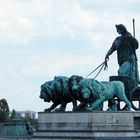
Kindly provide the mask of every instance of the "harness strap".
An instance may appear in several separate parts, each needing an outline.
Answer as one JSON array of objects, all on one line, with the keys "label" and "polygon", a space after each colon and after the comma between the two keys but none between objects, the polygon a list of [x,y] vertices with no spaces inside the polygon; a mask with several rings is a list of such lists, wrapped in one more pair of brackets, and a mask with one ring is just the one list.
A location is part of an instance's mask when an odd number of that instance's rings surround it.
[{"label": "harness strap", "polygon": [[[95,72],[96,70],[100,68],[99,72],[96,75],[94,78],[94,80],[98,76],[102,69],[104,68],[105,71],[108,68],[107,62],[108,60],[105,60],[103,63],[100,64],[98,67],[96,68],[90,73],[85,78],[89,77],[92,73]],[[100,67],[101,67],[101,68]]]}]

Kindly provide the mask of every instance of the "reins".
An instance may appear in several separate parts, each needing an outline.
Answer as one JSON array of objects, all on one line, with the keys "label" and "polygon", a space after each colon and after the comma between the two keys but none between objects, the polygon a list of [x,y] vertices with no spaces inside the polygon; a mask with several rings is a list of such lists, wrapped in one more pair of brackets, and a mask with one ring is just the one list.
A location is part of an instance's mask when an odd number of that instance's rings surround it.
[{"label": "reins", "polygon": [[[92,72],[89,73],[85,78],[89,77],[91,74],[94,73],[96,70],[100,68],[100,69],[94,78],[94,79],[98,76],[102,69],[104,68],[105,71],[108,68],[107,61],[108,61],[108,59],[103,62],[103,63],[100,64],[97,68],[94,69]],[[100,67],[101,67],[101,68]]]}]

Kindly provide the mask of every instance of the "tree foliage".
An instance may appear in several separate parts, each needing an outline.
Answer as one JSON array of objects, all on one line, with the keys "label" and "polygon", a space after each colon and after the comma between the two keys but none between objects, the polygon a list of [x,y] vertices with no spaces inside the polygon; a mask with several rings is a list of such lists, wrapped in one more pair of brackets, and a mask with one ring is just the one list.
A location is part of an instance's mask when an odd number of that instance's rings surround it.
[{"label": "tree foliage", "polygon": [[0,122],[4,122],[8,120],[9,118],[9,107],[7,102],[6,99],[1,99],[0,102]]},{"label": "tree foliage", "polygon": [[16,117],[16,111],[13,109],[10,116],[10,119],[15,119]]}]

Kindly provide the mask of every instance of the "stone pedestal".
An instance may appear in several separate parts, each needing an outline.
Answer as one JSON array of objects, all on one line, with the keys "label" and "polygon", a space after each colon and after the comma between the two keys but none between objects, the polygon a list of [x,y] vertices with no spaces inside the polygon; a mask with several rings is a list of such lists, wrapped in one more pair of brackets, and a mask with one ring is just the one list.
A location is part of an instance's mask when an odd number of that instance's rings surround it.
[{"label": "stone pedestal", "polygon": [[69,140],[83,140],[81,139],[89,140],[93,139],[96,140],[100,139],[101,140],[122,139],[122,140],[127,139],[140,139],[140,112],[128,112],[124,111],[118,112],[120,111],[114,112],[99,112],[95,111],[97,112],[72,112],[58,113],[52,112],[54,113],[49,113],[39,112],[39,121],[38,131],[34,133],[33,140],[46,140],[50,139],[51,140],[53,139],[58,140],[62,139]]}]

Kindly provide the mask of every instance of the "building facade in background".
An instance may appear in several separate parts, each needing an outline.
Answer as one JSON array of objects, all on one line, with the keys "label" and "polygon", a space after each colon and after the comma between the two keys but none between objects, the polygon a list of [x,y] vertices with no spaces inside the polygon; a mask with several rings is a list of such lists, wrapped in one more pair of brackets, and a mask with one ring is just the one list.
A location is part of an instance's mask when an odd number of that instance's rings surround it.
[{"label": "building facade in background", "polygon": [[27,110],[28,111],[16,111],[16,118],[20,119],[21,118],[28,118],[35,119],[36,117],[36,112],[35,111],[31,111]]}]

